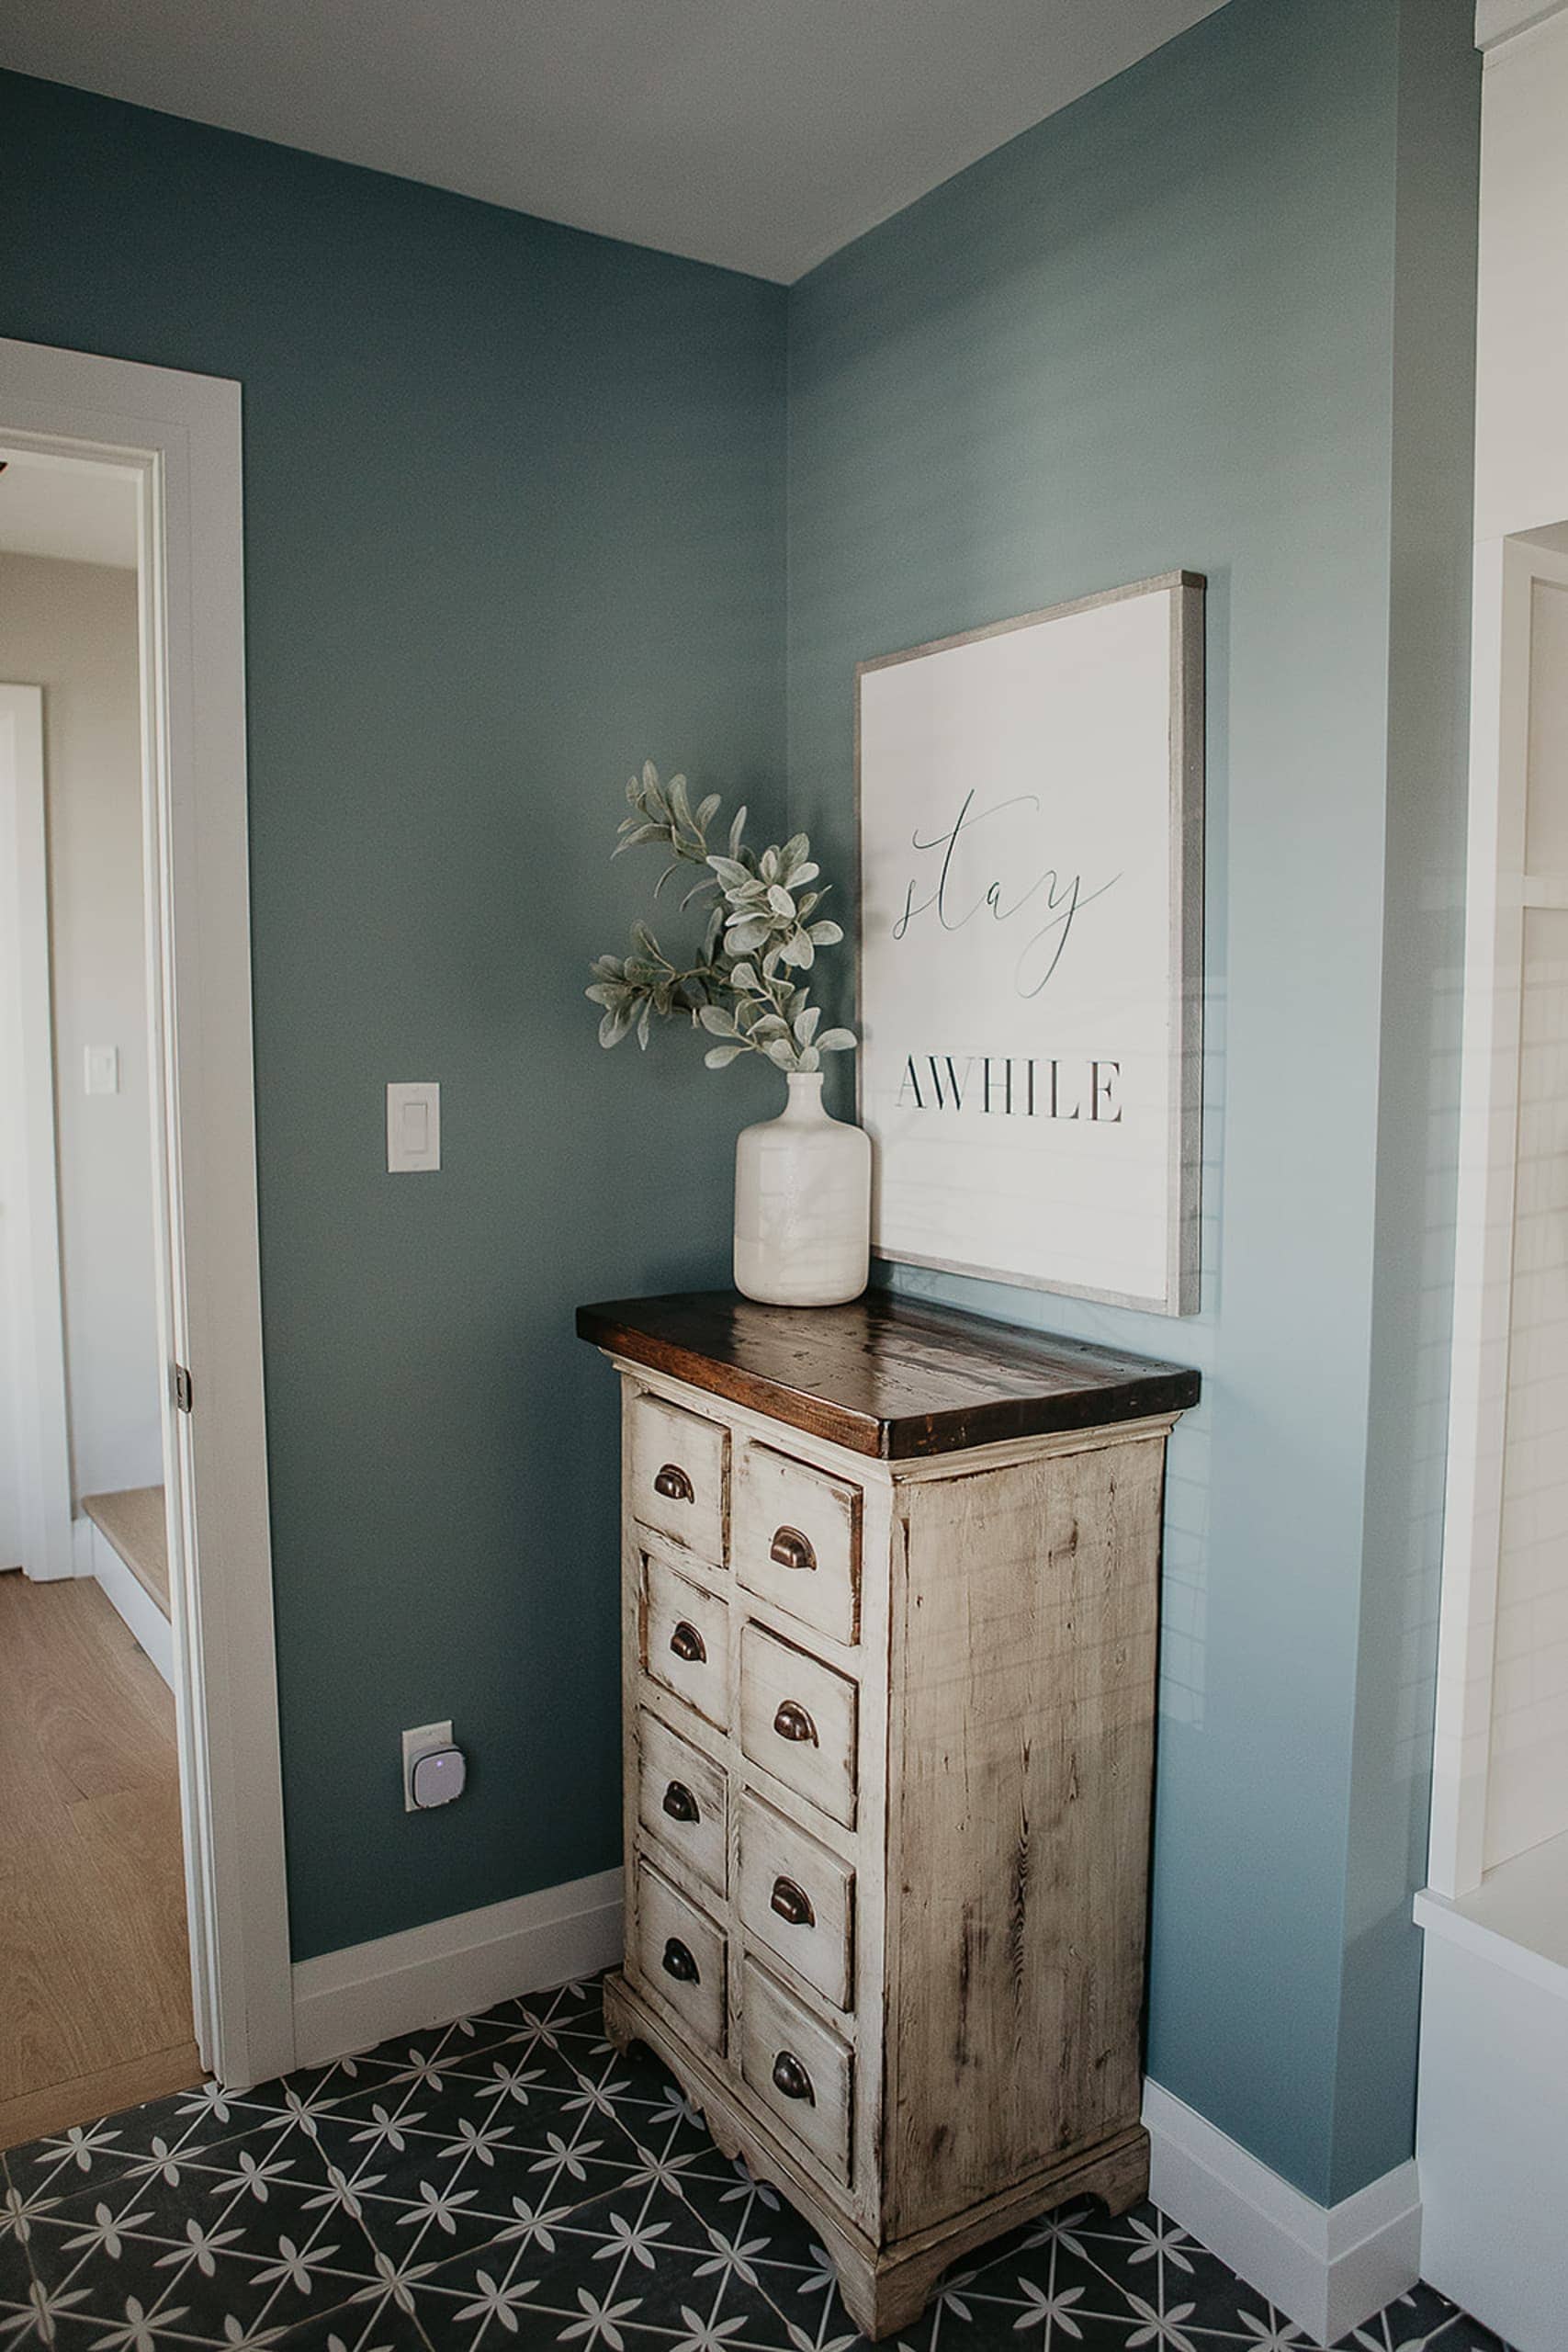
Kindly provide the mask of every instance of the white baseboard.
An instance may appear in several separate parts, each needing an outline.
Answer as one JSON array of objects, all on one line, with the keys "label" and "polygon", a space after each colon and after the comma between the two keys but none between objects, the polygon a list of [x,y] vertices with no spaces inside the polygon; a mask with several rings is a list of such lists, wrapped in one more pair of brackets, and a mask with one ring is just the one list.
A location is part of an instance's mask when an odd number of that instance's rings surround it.
[{"label": "white baseboard", "polygon": [[90,1577],[95,1573],[94,1552],[95,1522],[83,1514],[73,1518],[71,1524],[73,1566],[73,1573],[79,1577]]},{"label": "white baseboard", "polygon": [[1315,2203],[1156,2083],[1145,2083],[1143,2117],[1151,2137],[1151,2200],[1216,2255],[1319,2344],[1332,2344],[1414,2286],[1420,2272],[1421,2210],[1416,2164],[1408,2161],[1332,2208]]},{"label": "white baseboard", "polygon": [[391,2035],[410,2032],[484,2009],[497,2002],[583,1976],[619,1960],[622,1948],[622,1872],[617,1868],[294,1964],[292,1972],[298,2064],[318,2064],[364,2050]]},{"label": "white baseboard", "polygon": [[84,1518],[74,1524],[89,1528],[88,1570],[172,1690],[175,1681],[171,1624],[96,1523]]}]

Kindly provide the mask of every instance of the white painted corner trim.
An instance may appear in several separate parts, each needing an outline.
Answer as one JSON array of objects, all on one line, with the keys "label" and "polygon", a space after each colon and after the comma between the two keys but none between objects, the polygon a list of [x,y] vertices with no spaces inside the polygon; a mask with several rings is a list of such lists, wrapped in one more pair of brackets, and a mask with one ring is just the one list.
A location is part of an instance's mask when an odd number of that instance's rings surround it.
[{"label": "white painted corner trim", "polygon": [[1158,2084],[1146,2082],[1142,2117],[1151,2137],[1151,2199],[1159,2209],[1223,2260],[1320,2345],[1335,2342],[1414,2286],[1420,2272],[1421,2211],[1416,2163],[1408,2161],[1332,2208],[1316,2204]]},{"label": "white painted corner trim", "polygon": [[623,1873],[617,1868],[296,1963],[293,1968],[297,2064],[312,2064],[360,2052],[385,2039],[473,2014],[497,2003],[583,1977],[618,1961],[622,1951]]}]

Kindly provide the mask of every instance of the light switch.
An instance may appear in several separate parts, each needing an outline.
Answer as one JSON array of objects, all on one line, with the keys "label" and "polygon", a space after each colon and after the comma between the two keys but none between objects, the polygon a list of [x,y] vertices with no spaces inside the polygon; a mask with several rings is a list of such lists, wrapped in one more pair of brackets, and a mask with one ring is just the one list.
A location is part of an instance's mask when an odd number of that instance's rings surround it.
[{"label": "light switch", "polygon": [[85,1091],[88,1095],[118,1093],[120,1085],[118,1047],[114,1046],[89,1046],[85,1048]]},{"label": "light switch", "polygon": [[387,1163],[389,1173],[438,1170],[440,1166],[440,1125],[439,1085],[435,1082],[389,1082],[387,1089]]}]

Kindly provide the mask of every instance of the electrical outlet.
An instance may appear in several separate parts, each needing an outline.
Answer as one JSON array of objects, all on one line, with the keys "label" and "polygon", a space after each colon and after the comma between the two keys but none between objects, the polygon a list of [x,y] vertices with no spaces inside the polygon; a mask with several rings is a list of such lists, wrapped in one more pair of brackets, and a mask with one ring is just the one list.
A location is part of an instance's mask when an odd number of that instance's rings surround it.
[{"label": "electrical outlet", "polygon": [[403,1789],[406,1812],[421,1810],[415,1804],[412,1788],[413,1768],[422,1757],[454,1746],[452,1723],[448,1721],[402,1731],[401,1737]]}]

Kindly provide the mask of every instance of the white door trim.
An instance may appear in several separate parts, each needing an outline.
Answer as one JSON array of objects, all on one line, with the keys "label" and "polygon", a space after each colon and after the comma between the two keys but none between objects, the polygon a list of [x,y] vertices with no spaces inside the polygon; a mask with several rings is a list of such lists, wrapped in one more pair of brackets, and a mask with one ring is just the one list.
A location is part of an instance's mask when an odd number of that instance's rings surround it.
[{"label": "white door trim", "polygon": [[0,1061],[14,1098],[0,1145],[6,1154],[0,1240],[7,1263],[0,1295],[9,1301],[24,1564],[28,1575],[39,1580],[73,1575],[69,1443],[62,1328],[42,739],[42,694],[37,685],[0,684],[0,950],[8,950],[7,985],[0,992],[0,1018],[11,1009]]},{"label": "white door trim", "polygon": [[[164,1462],[178,1462],[181,1509],[170,1512],[172,1611],[197,2038],[209,2064],[236,2088],[289,2067],[294,2056],[267,1495],[255,1179],[243,673],[240,386],[230,381],[0,339],[0,432],[7,440],[123,464],[140,482],[143,735],[161,1337],[171,1384],[164,1401]],[[175,1414],[171,1374],[177,1361],[192,1372],[196,1410]]]},{"label": "white door trim", "polygon": [[1480,1887],[1484,1867],[1508,1379],[1518,1096],[1524,911],[1538,889],[1525,871],[1532,582],[1540,578],[1568,587],[1568,557],[1512,536],[1476,545],[1473,600],[1469,839],[1451,1371],[1427,1882],[1433,1892],[1456,1899]]}]

